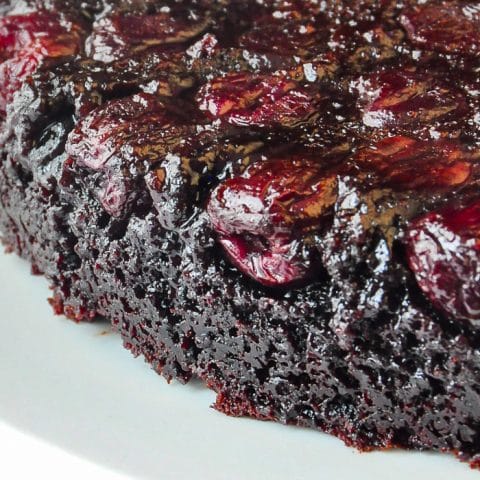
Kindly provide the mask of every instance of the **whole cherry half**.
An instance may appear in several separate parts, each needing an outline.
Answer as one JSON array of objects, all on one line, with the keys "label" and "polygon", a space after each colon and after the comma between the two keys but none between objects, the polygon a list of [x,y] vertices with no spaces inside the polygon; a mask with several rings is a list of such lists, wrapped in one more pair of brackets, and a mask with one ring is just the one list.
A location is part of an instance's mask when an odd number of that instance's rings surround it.
[{"label": "whole cherry half", "polygon": [[244,72],[242,73],[230,73],[225,76],[214,79],[201,88],[197,96],[197,102],[201,110],[212,119],[220,119],[225,122],[240,127],[251,126],[268,128],[281,127],[290,128],[295,126],[315,115],[315,101],[308,92],[292,80],[279,75],[257,75]]},{"label": "whole cherry half", "polygon": [[107,212],[114,216],[118,216],[122,214],[134,182],[139,173],[147,171],[150,165],[161,162],[167,154],[187,145],[192,132],[192,126],[177,121],[165,108],[163,103],[154,95],[142,93],[109,102],[91,112],[77,124],[76,128],[70,133],[65,149],[67,153],[74,161],[75,165],[88,168],[102,173],[103,183],[97,193],[99,200]]},{"label": "whole cherry half", "polygon": [[426,190],[437,191],[457,187],[466,183],[471,177],[473,169],[473,163],[478,157],[478,153],[468,151],[458,142],[445,140],[427,141],[422,141],[403,136],[394,136],[382,140],[366,148],[361,149],[354,159],[354,168],[362,174],[369,173],[371,182],[378,185],[391,188],[395,190]]},{"label": "whole cherry half", "polygon": [[0,114],[5,113],[7,104],[12,100],[14,94],[20,87],[26,78],[35,72],[46,60],[57,61],[62,58],[75,55],[80,51],[82,35],[81,29],[77,25],[64,23],[57,14],[44,11],[40,11],[21,15],[13,15],[0,18]]},{"label": "whole cherry half", "polygon": [[89,56],[98,61],[109,62],[152,49],[159,51],[168,51],[177,50],[185,44],[199,36],[210,25],[207,15],[187,9],[178,11],[169,10],[152,14],[115,14],[102,18],[94,24],[93,31],[86,43],[86,51]]},{"label": "whole cherry half", "polygon": [[309,15],[304,16],[298,11],[283,11],[277,10],[271,15],[266,15],[256,20],[252,28],[239,37],[239,45],[251,52],[269,55],[276,55],[282,57],[311,57],[325,50],[328,33],[326,21],[322,16],[316,18]]},{"label": "whole cherry half", "polygon": [[471,321],[480,326],[480,200],[476,200],[464,206],[451,206],[427,214],[413,221],[409,227],[406,235],[408,259],[410,266],[421,289],[437,308],[455,319]]},{"label": "whole cherry half", "polygon": [[394,126],[405,127],[415,127],[422,124],[431,125],[435,120],[452,119],[456,120],[468,114],[469,110],[465,96],[462,92],[445,84],[441,81],[428,74],[405,70],[391,70],[363,78],[354,83],[354,89],[359,95],[361,107],[363,111],[362,119],[364,124],[374,128],[382,128]]},{"label": "whole cherry half", "polygon": [[77,159],[78,164],[98,171],[107,168],[109,163],[117,162],[119,158],[131,157],[133,161],[141,155],[142,143],[145,148],[152,141],[153,133],[168,125],[168,117],[163,104],[153,95],[143,93],[112,101],[94,110],[79,122],[74,130],[70,133],[66,148],[66,152]]},{"label": "whole cherry half", "polygon": [[321,229],[331,215],[336,196],[336,176],[326,175],[319,163],[314,160],[299,158],[270,159],[253,165],[243,175],[228,179],[221,184],[212,192],[207,208],[212,225],[219,237],[220,242],[233,264],[244,273],[263,285],[271,287],[278,287],[306,281],[315,275],[315,262],[311,257],[308,242],[308,237]]},{"label": "whole cherry half", "polygon": [[415,45],[424,49],[447,53],[471,56],[480,56],[480,7],[478,2],[455,1],[428,2],[403,11],[400,20],[410,39]]}]

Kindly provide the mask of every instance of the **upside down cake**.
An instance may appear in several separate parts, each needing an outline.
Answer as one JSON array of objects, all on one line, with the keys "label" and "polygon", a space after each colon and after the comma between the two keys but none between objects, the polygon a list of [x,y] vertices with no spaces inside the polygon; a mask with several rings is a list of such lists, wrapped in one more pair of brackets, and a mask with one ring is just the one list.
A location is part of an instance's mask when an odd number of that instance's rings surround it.
[{"label": "upside down cake", "polygon": [[475,1],[272,0],[16,0],[0,3],[0,115],[1,119],[0,224],[5,245],[31,262],[34,273],[43,273],[52,285],[54,311],[80,322],[104,316],[121,335],[126,349],[145,358],[164,377],[185,382],[196,376],[217,393],[215,408],[230,415],[244,415],[314,428],[335,435],[362,450],[395,447],[448,451],[477,467],[480,460],[480,5]]}]

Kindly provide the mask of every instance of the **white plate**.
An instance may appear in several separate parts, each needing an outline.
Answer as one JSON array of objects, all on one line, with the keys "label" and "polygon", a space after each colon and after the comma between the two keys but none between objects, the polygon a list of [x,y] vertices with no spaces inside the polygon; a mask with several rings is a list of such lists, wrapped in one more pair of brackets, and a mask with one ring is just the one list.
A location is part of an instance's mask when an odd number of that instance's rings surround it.
[{"label": "white plate", "polygon": [[[245,419],[229,418],[209,408],[215,395],[197,383],[185,386],[173,383],[169,385],[159,377],[140,359],[134,359],[121,345],[120,339],[110,332],[107,324],[75,324],[61,317],[55,317],[46,301],[48,290],[44,279],[30,276],[28,264],[16,257],[0,254],[0,419],[31,436],[39,438],[81,458],[136,479],[235,480],[352,480],[404,480],[409,478],[427,480],[480,480],[480,474],[447,455],[406,452],[380,452],[361,454],[345,446],[335,438],[313,431]],[[4,477],[0,460],[0,477]]]}]

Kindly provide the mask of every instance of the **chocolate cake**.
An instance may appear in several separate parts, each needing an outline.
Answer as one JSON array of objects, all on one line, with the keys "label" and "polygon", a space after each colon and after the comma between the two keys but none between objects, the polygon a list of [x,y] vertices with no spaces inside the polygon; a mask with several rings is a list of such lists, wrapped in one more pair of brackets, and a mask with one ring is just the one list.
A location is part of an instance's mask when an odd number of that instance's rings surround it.
[{"label": "chocolate cake", "polygon": [[0,114],[1,118],[0,223],[5,245],[32,263],[34,273],[43,273],[52,285],[54,311],[79,322],[106,317],[134,355],[142,355],[164,378],[186,382],[196,376],[217,393],[216,408],[222,412],[314,428],[335,435],[361,450],[396,447],[450,452],[477,467],[480,462],[480,8],[475,1],[272,0],[14,0],[0,5]]}]

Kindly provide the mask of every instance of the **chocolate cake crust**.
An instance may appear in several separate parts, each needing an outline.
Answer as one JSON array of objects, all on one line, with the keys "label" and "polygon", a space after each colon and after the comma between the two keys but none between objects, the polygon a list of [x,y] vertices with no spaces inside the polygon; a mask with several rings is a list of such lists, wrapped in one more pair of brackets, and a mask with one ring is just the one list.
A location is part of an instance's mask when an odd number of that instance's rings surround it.
[{"label": "chocolate cake crust", "polygon": [[53,310],[78,322],[106,317],[134,355],[140,355],[169,381],[199,378],[218,394],[215,407],[224,413],[304,426],[331,433],[362,450],[396,447],[450,452],[478,467],[480,450],[480,249],[480,198],[478,185],[480,149],[480,10],[476,2],[460,1],[236,1],[18,0],[0,6],[0,115],[1,119],[0,226],[6,246],[31,262],[34,273],[44,273],[53,288]]}]

